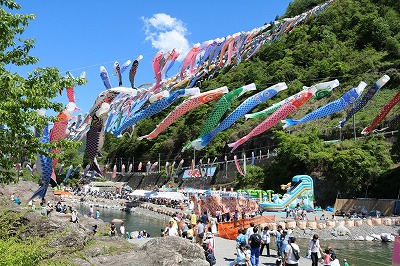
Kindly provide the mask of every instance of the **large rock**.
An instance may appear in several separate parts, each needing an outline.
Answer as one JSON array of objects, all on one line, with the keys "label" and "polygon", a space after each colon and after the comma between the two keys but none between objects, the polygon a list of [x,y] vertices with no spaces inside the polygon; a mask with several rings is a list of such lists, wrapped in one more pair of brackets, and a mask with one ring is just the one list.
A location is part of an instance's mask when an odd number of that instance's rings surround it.
[{"label": "large rock", "polygon": [[338,225],[340,226],[337,226],[334,230],[335,235],[340,236],[351,235],[350,232],[350,230],[343,225]]},{"label": "large rock", "polygon": [[173,237],[169,237],[155,238],[149,241],[142,246],[142,250],[145,254],[147,259],[153,262],[145,265],[163,265],[167,266],[172,265],[202,265],[206,266],[209,265],[205,260],[204,252],[202,248],[198,245],[193,243],[186,239],[171,236]]},{"label": "large rock", "polygon": [[[170,236],[172,237],[160,237],[149,240],[139,248],[132,247],[130,251],[112,255],[106,254],[88,258],[84,261],[78,258],[74,259],[74,263],[81,266],[101,265],[104,266],[152,266],[156,265],[165,266],[209,266],[205,259],[203,249],[198,245],[193,243],[186,239]],[[220,264],[224,262],[216,262]]]}]

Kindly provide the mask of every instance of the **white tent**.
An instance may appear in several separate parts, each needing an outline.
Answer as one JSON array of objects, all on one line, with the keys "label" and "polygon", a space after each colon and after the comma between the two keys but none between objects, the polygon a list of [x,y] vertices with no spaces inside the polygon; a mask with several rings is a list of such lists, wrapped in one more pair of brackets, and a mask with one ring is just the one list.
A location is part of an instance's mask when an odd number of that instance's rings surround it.
[{"label": "white tent", "polygon": [[129,194],[130,196],[143,197],[149,197],[154,194],[157,193],[157,192],[149,190],[135,190]]},{"label": "white tent", "polygon": [[181,193],[179,192],[158,192],[149,196],[152,198],[161,198],[173,200],[183,201],[189,199]]}]

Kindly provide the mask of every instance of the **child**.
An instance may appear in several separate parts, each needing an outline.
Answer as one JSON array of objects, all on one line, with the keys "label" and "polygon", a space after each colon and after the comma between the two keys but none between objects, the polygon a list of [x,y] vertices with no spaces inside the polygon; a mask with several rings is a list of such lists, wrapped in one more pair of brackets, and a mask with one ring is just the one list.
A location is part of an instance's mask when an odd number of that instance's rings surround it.
[{"label": "child", "polygon": [[349,265],[347,261],[347,259],[342,260],[344,261],[344,266],[349,266]]},{"label": "child", "polygon": [[323,256],[323,262],[324,266],[330,266],[331,264],[332,259],[330,254],[329,249],[325,249]]},{"label": "child", "polygon": [[213,252],[207,243],[203,243],[202,246],[204,250],[204,254],[206,258],[206,259],[210,266],[212,266],[216,264],[216,259],[213,253]]}]

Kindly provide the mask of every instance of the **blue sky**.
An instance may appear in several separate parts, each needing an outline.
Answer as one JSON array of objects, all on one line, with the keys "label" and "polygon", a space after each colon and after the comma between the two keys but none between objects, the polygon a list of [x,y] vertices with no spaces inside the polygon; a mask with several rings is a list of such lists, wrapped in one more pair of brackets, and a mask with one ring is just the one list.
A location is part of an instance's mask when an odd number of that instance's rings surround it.
[{"label": "blue sky", "polygon": [[[17,13],[30,14],[36,14],[36,19],[31,22],[22,38],[36,38],[36,47],[31,51],[31,55],[40,58],[39,63],[35,66],[15,70],[24,76],[35,67],[55,66],[64,74],[68,69],[75,76],[79,76],[82,71],[86,71],[87,84],[75,88],[76,100],[78,106],[82,108],[83,113],[88,111],[94,102],[98,94],[105,89],[99,75],[99,68],[103,65],[108,71],[113,87],[118,85],[116,77],[112,75],[113,71],[113,64],[116,60],[122,65],[128,58],[132,61],[143,54],[135,79],[135,85],[154,82],[154,75],[151,64],[152,59],[160,49],[178,48],[187,51],[196,43],[223,37],[242,31],[249,31],[273,20],[277,15],[282,16],[291,0],[259,0],[246,2],[224,1],[156,1],[152,0],[140,1],[54,1],[16,0],[23,7]],[[176,73],[181,62],[177,61],[169,73],[169,77]],[[128,71],[123,74],[123,85],[129,87]],[[65,91],[62,96],[54,100],[67,104],[67,97]]]}]

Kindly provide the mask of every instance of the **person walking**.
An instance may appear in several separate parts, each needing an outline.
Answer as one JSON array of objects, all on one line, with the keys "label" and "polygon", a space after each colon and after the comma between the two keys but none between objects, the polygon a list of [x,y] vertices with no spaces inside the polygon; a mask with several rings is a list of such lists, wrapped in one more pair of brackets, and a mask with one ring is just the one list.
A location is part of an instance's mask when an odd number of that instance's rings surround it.
[{"label": "person walking", "polygon": [[277,230],[274,230],[274,234],[276,238],[275,237],[276,241],[277,255],[279,257],[282,257],[283,254],[281,254],[282,238],[282,226],[280,225],[279,224]]},{"label": "person walking", "polygon": [[254,222],[251,222],[250,225],[251,226],[247,229],[246,233],[247,241],[250,237],[254,232],[253,230],[254,228]]},{"label": "person walking", "polygon": [[253,229],[253,233],[248,240],[249,244],[251,248],[251,254],[250,259],[252,266],[258,266],[259,264],[260,249],[261,243],[261,236],[262,235],[258,234],[258,227],[254,227]]},{"label": "person walking", "polygon": [[286,247],[290,242],[290,236],[288,234],[288,230],[283,230],[281,237],[281,246],[280,253],[281,253],[283,257],[284,255],[284,254]]},{"label": "person walking", "polygon": [[310,241],[308,247],[308,255],[310,255],[312,263],[312,266],[318,266],[318,259],[321,258],[321,254],[320,251],[321,249],[318,237],[319,238],[317,234],[314,234],[312,239]]},{"label": "person walking", "polygon": [[270,231],[268,226],[265,226],[261,234],[262,241],[261,244],[260,255],[262,255],[264,248],[265,247],[266,247],[267,253],[267,257],[270,257],[270,246],[269,248],[270,240]]},{"label": "person walking", "polygon": [[205,230],[204,225],[203,227],[202,221],[198,220],[197,223],[197,224],[195,232],[196,238],[196,242],[201,246],[203,241]]},{"label": "person walking", "polygon": [[[300,257],[299,258],[300,251],[299,247],[296,243],[295,245],[296,238],[294,237],[290,237],[289,242],[289,243],[286,247],[284,253],[283,266],[298,266],[298,264]],[[297,258],[296,256],[297,253]]]}]

